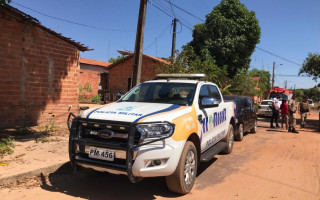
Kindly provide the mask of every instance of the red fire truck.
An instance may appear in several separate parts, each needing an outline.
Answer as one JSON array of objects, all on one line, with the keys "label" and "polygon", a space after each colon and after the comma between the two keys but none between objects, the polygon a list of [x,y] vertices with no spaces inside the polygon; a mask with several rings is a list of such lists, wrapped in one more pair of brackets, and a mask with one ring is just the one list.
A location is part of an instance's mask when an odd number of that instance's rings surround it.
[{"label": "red fire truck", "polygon": [[285,88],[274,87],[274,88],[269,91],[268,99],[272,99],[273,98],[278,94],[280,95],[280,99],[285,99],[290,100],[293,94],[293,91],[285,89]]}]

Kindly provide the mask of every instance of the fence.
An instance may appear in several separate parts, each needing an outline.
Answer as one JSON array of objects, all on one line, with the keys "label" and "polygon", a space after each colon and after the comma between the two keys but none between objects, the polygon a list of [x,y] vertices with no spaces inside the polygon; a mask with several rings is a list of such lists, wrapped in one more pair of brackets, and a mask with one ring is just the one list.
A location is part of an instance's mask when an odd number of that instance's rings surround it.
[{"label": "fence", "polygon": [[118,97],[120,94],[124,94],[128,91],[120,90],[99,90],[98,93],[101,94],[102,97],[101,100],[102,101],[105,103],[112,102],[117,100],[120,98]]}]

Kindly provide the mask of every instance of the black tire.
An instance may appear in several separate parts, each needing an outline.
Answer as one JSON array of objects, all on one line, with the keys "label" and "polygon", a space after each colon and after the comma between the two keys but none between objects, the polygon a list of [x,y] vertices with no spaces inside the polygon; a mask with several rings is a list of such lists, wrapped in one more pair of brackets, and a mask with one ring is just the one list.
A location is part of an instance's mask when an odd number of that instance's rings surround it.
[{"label": "black tire", "polygon": [[242,141],[243,140],[244,132],[244,128],[243,124],[239,124],[238,133],[239,134],[235,135],[235,140],[238,141]]},{"label": "black tire", "polygon": [[227,143],[227,145],[221,152],[225,154],[230,154],[232,152],[234,139],[234,128],[232,124],[229,124],[229,126],[228,131],[226,137],[222,140]]},{"label": "black tire", "polygon": [[198,161],[197,155],[197,151],[195,146],[191,141],[187,141],[182,152],[178,165],[175,171],[172,175],[166,177],[166,183],[169,190],[176,193],[183,194],[188,194],[191,190],[193,187],[196,178]]},{"label": "black tire", "polygon": [[257,131],[257,119],[255,119],[254,123],[254,127],[251,129],[250,130],[251,133],[256,133]]}]

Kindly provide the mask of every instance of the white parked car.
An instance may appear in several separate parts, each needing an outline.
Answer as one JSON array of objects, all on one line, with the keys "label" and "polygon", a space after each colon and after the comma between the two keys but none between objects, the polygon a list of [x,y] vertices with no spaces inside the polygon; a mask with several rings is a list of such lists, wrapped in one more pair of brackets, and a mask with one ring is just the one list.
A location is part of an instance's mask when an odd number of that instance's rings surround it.
[{"label": "white parked car", "polygon": [[235,102],[225,102],[216,84],[198,79],[200,75],[171,75],[158,76],[157,80],[147,81],[136,86],[116,102],[84,111],[82,115],[71,120],[72,113],[68,120],[68,126],[70,131],[69,150],[70,161],[75,170],[77,166],[118,174],[126,174],[133,183],[140,181],[144,177],[156,177],[165,176],[167,185],[170,190],[182,194],[186,194],[190,192],[194,184],[197,172],[198,163],[210,161],[214,155],[220,152],[228,153],[232,152],[234,138],[236,107]]},{"label": "white parked car", "polygon": [[262,100],[259,105],[258,107],[257,114],[259,116],[272,116],[272,108],[271,110],[272,104],[272,100],[270,99],[266,100]]}]

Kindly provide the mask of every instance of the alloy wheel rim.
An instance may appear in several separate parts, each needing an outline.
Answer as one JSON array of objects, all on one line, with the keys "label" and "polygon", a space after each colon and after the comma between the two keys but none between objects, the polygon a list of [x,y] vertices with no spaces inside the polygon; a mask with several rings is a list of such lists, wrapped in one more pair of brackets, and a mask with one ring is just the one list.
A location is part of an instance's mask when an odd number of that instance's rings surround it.
[{"label": "alloy wheel rim", "polygon": [[193,151],[192,150],[188,152],[186,158],[184,170],[184,174],[185,182],[187,185],[191,184],[192,181],[195,173],[195,155]]},{"label": "alloy wheel rim", "polygon": [[243,125],[240,125],[239,132],[240,138],[244,137],[243,136]]},{"label": "alloy wheel rim", "polygon": [[231,128],[229,138],[229,148],[231,149],[233,142],[234,139],[233,128]]}]

